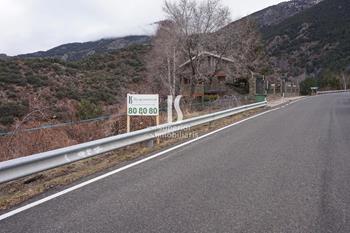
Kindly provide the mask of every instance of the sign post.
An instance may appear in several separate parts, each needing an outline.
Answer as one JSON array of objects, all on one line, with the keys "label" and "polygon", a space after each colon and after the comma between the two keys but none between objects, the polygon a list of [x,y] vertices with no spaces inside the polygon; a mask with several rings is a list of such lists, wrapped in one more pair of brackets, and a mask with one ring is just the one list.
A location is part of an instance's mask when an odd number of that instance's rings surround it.
[{"label": "sign post", "polygon": [[159,115],[159,95],[146,95],[128,94],[127,97],[127,132],[129,133],[131,130],[130,124],[130,120],[132,116],[155,116],[156,118],[156,123],[158,126],[160,122]]},{"label": "sign post", "polygon": [[127,133],[130,133],[130,117],[131,116],[127,115]]}]

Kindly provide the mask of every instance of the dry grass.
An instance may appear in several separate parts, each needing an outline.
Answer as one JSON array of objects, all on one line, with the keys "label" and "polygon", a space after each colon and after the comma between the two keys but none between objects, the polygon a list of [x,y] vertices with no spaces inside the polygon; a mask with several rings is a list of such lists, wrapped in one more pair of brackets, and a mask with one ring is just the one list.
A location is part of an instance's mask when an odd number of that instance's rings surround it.
[{"label": "dry grass", "polygon": [[[159,145],[149,148],[143,143],[114,151],[114,152],[102,155],[58,168],[43,172],[38,174],[1,185],[0,186],[0,210],[6,210],[32,198],[49,190],[60,189],[60,188],[71,184],[83,178],[115,167],[126,161],[131,161],[141,157],[160,150],[175,144],[183,142],[190,139],[175,139],[177,138],[166,139],[162,138]],[[253,110],[207,124],[192,128],[191,131],[191,135],[202,135],[206,133],[223,127],[263,111],[263,109]]]}]

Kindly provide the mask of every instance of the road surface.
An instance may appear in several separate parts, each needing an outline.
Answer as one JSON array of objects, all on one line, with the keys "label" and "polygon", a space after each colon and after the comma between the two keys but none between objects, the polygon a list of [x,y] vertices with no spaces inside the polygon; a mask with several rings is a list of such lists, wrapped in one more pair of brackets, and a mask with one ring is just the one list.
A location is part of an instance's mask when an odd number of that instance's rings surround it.
[{"label": "road surface", "polygon": [[201,232],[303,232],[307,233],[320,232],[350,232],[350,94],[335,94],[305,99],[283,108],[248,121],[149,161],[136,166],[20,213],[0,222],[0,232],[31,232],[85,232]]}]

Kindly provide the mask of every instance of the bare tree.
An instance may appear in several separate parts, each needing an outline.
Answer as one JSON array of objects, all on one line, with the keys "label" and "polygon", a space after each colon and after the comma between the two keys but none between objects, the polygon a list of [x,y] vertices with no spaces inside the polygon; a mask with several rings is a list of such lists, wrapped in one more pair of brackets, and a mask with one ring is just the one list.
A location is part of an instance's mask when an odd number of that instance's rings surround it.
[{"label": "bare tree", "polygon": [[229,52],[236,62],[237,68],[246,74],[241,74],[250,76],[251,71],[261,73],[261,69],[267,66],[267,62],[265,56],[265,52],[261,38],[261,34],[258,29],[255,22],[249,19],[244,19],[229,26],[226,30],[235,30],[233,37],[234,43],[230,48]]},{"label": "bare tree", "polygon": [[203,77],[203,76],[199,69],[200,60],[198,58],[201,52],[206,51],[210,42],[213,37],[212,35],[230,22],[230,13],[229,8],[222,5],[221,0],[206,0],[198,3],[194,0],[180,0],[176,2],[165,1],[163,9],[167,16],[167,20],[171,21],[174,26],[174,32],[179,43],[179,52],[183,54],[183,58],[189,61],[189,65],[191,69],[191,94],[193,94],[197,81]]},{"label": "bare tree", "polygon": [[[171,95],[175,95],[176,89],[177,76],[182,72],[182,76],[185,71],[177,69],[178,65],[187,62],[186,68],[190,68],[186,72],[189,77],[191,88],[191,95],[193,95],[199,80],[206,81],[216,74],[222,67],[223,58],[226,57],[235,62],[228,72],[233,76],[250,78],[250,70],[257,72],[261,72],[261,67],[267,67],[267,63],[264,59],[264,50],[261,42],[260,33],[252,20],[244,19],[230,24],[230,12],[228,8],[222,5],[221,0],[204,0],[199,3],[194,0],[179,0],[175,2],[165,1],[163,9],[166,14],[166,20],[159,23],[159,27],[153,43],[153,54],[150,59],[152,69],[148,69],[156,76],[159,77],[162,86],[166,88]],[[200,56],[205,51],[216,55],[216,61],[214,65],[206,66]]]},{"label": "bare tree", "polygon": [[175,96],[176,92],[176,74],[178,63],[178,58],[179,54],[178,50],[178,44],[179,46],[177,35],[175,32],[174,24],[170,21],[165,20],[157,23],[158,27],[157,32],[153,40],[153,48],[151,52],[150,59],[148,62],[148,67],[151,73],[152,72],[151,76],[155,77],[160,83],[161,88],[165,87],[167,90],[167,94]]}]

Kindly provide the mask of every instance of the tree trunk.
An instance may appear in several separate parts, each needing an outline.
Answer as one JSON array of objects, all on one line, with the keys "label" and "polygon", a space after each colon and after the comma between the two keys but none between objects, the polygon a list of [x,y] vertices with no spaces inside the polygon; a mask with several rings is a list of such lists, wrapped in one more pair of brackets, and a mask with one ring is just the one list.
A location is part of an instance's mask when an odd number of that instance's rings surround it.
[{"label": "tree trunk", "polygon": [[167,58],[168,72],[168,83],[169,93],[171,96],[173,92],[171,82],[171,62],[169,57]]},{"label": "tree trunk", "polygon": [[174,46],[173,53],[173,82],[172,87],[173,91],[172,95],[175,96],[176,94],[176,49]]}]

